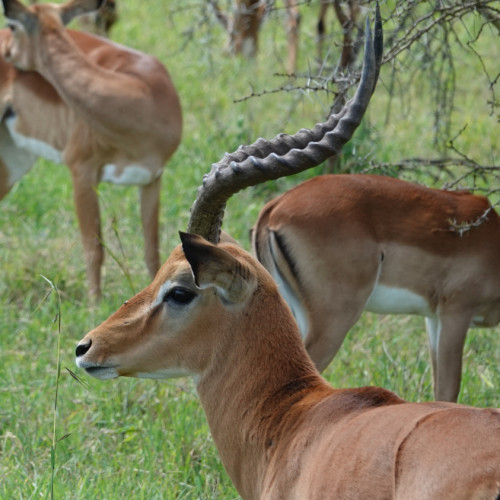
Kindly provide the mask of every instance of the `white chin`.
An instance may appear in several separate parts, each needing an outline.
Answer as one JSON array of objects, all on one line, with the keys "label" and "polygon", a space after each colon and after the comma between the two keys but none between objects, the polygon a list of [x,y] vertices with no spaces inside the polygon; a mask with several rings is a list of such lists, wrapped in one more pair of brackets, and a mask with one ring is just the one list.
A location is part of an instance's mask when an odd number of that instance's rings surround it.
[{"label": "white chin", "polygon": [[85,369],[86,373],[91,376],[98,379],[102,380],[106,380],[115,378],[119,377],[119,375],[115,368],[108,368],[104,367],[100,368],[96,367],[94,368],[89,368]]},{"label": "white chin", "polygon": [[102,380],[106,380],[119,377],[119,374],[117,370],[117,365],[102,365],[92,362],[87,361],[81,357],[76,357],[76,364],[79,368],[84,369],[87,374],[95,378]]}]

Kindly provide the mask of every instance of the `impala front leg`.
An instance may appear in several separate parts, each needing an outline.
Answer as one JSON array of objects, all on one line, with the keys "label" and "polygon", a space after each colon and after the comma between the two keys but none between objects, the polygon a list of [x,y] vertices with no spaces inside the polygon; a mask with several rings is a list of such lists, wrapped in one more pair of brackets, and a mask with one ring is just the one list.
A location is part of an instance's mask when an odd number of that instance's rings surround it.
[{"label": "impala front leg", "polygon": [[145,246],[145,258],[148,269],[152,278],[154,278],[160,266],[159,245],[159,233],[158,229],[159,221],[159,204],[161,185],[161,177],[146,186],[141,186],[140,191],[140,196],[141,214]]},{"label": "impala front leg", "polygon": [[101,269],[104,258],[104,254],[101,235],[100,217],[97,188],[97,179],[92,174],[96,170],[88,167],[82,167],[81,165],[77,167],[71,167],[71,171],[73,179],[74,197],[75,206],[81,234],[89,286],[89,296],[94,300],[98,301],[101,296],[100,282],[101,276]]}]

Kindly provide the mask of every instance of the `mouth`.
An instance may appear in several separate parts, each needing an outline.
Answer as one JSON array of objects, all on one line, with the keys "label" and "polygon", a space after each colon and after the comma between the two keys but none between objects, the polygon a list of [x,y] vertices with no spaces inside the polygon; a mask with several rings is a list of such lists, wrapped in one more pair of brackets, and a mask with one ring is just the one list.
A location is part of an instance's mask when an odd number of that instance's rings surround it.
[{"label": "mouth", "polygon": [[77,357],[76,362],[77,366],[84,369],[88,375],[101,380],[106,380],[115,378],[119,377],[119,373],[116,369],[118,365],[102,365],[95,363],[82,360]]}]

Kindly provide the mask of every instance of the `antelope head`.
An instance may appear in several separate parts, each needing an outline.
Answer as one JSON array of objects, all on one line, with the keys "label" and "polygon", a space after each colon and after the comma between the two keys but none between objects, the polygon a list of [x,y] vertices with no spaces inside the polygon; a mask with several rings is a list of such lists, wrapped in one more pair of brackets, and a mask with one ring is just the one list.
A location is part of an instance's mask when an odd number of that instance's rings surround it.
[{"label": "antelope head", "polygon": [[104,4],[106,0],[70,0],[62,4],[45,4],[25,6],[17,0],[2,0],[4,13],[13,36],[0,49],[2,56],[19,69],[27,71],[43,66],[43,61],[40,60],[39,48],[42,43],[41,30],[49,31],[56,31],[61,29],[76,17],[96,11]]},{"label": "antelope head", "polygon": [[121,376],[164,378],[186,375],[200,375],[213,364],[221,345],[233,337],[234,332],[250,321],[294,322],[287,307],[281,308],[287,313],[281,318],[260,318],[259,313],[269,296],[281,300],[271,277],[253,257],[233,243],[220,241],[223,212],[227,200],[240,189],[308,169],[339,153],[343,145],[349,141],[362,119],[377,81],[382,55],[382,32],[380,16],[377,9],[374,40],[367,22],[363,71],[356,93],[338,114],[331,115],[324,123],[319,123],[311,130],[302,130],[294,135],[281,134],[271,141],[260,139],[252,145],[241,147],[234,153],[228,154],[205,176],[192,209],[187,233],[181,233],[182,244],[175,249],[149,286],[122,305],[120,309],[98,327],[87,334],[76,348],[76,364],[96,378],[105,379]]}]

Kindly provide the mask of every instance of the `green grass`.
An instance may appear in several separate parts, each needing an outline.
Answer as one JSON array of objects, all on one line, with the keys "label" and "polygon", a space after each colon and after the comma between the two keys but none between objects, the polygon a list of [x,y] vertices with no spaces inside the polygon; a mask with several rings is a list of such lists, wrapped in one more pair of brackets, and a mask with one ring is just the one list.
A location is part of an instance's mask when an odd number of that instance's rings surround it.
[{"label": "green grass", "polygon": [[[123,379],[106,383],[91,379],[78,371],[85,384],[78,383],[66,368],[74,371],[74,347],[83,335],[149,282],[142,254],[137,189],[100,186],[105,243],[120,257],[133,278],[132,285],[108,254],[104,271],[104,299],[96,308],[87,301],[84,263],[73,206],[69,172],[66,168],[43,161],[0,203],[0,330],[1,346],[0,381],[0,498],[48,498],[53,473],[55,498],[152,499],[238,498],[220,463],[191,380],[161,382]],[[263,29],[262,51],[256,63],[232,59],[223,53],[224,36],[217,24],[192,30],[190,39],[183,35],[203,21],[200,6],[182,10],[175,2],[132,0],[120,3],[121,20],[112,38],[156,55],[167,65],[179,90],[184,110],[184,141],[164,173],[161,217],[163,258],[178,242],[177,231],[185,229],[190,208],[202,176],[224,153],[261,136],[272,138],[279,131],[291,132],[320,120],[328,108],[324,95],[280,92],[234,104],[235,99],[283,85],[283,78],[273,74],[284,71],[285,59],[281,19],[272,19]],[[365,315],[349,334],[339,354],[324,375],[337,387],[374,384],[390,388],[410,400],[432,400],[432,388],[423,318]],[[353,141],[356,155],[383,161],[438,156],[434,146],[428,82],[421,76],[404,95],[393,100],[389,125],[384,122],[389,101],[385,87],[389,73],[384,68],[382,80],[370,106],[366,123]],[[490,163],[499,156],[497,117],[489,115],[484,79],[472,61],[464,60],[459,73],[459,95],[451,129],[456,132],[469,123],[459,142],[464,151],[479,162]],[[461,402],[482,406],[500,406],[500,346],[497,329],[470,330],[465,350]],[[248,231],[264,202],[309,176],[325,171],[321,166],[313,171],[241,192],[229,202],[224,227],[248,249]],[[314,8],[304,6],[299,70],[314,66]],[[51,457],[56,379],[58,384],[58,407],[56,417],[56,451],[53,471]],[[44,275],[61,291],[61,333],[57,325],[58,301],[55,292],[44,300],[51,288]],[[57,380],[58,358],[61,362],[61,376]]]}]

